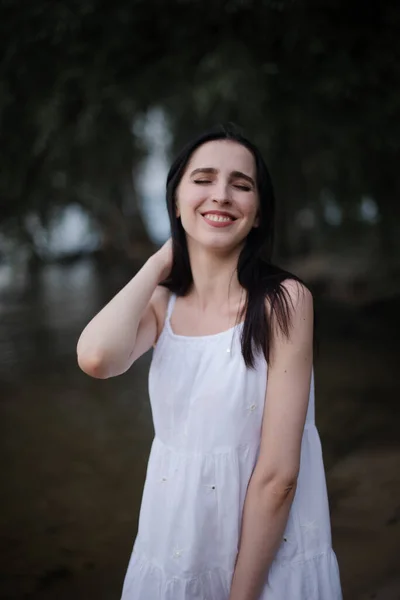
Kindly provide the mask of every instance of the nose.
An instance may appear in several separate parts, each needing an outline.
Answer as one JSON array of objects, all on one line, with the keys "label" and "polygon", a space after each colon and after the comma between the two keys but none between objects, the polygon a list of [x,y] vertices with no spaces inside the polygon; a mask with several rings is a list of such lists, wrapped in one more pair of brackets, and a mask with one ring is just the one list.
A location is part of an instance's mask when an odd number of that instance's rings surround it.
[{"label": "nose", "polygon": [[222,182],[220,182],[214,189],[213,202],[217,203],[221,205],[230,204],[231,200],[229,191],[229,187],[226,183]]}]

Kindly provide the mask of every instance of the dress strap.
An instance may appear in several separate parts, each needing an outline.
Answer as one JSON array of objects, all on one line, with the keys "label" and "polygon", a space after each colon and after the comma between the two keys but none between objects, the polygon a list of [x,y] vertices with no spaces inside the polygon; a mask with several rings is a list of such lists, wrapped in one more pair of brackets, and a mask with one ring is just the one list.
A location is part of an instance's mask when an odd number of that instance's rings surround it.
[{"label": "dress strap", "polygon": [[172,314],[172,313],[176,299],[176,294],[172,293],[171,292],[169,299],[167,307],[166,320],[169,321]]},{"label": "dress strap", "polygon": [[309,402],[306,419],[306,423],[310,423],[314,424],[315,422],[315,390],[314,371],[314,367],[312,367],[309,398]]}]

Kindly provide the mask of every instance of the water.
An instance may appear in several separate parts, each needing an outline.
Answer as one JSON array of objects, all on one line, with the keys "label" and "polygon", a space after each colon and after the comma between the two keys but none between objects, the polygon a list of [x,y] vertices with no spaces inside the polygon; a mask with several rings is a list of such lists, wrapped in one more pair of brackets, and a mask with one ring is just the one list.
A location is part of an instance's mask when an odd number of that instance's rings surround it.
[{"label": "water", "polygon": [[[147,369],[149,357],[145,357],[136,363],[127,375],[108,381],[97,381],[85,376],[77,367],[75,355],[76,342],[83,327],[119,286],[123,277],[101,275],[95,265],[87,261],[67,267],[48,266],[23,289],[2,291],[0,344],[2,472],[6,474],[6,485],[2,487],[0,516],[2,537],[1,543],[3,574],[1,585],[1,598],[52,597],[56,589],[58,598],[67,583],[72,597],[85,597],[84,582],[95,572],[95,585],[100,571],[110,572],[110,564],[117,564],[114,585],[100,591],[97,597],[116,598],[135,531],[148,451],[153,432],[147,396]],[[75,581],[81,581],[73,593]]]},{"label": "water", "polygon": [[[137,361],[125,375],[107,381],[93,380],[81,372],[76,363],[76,342],[83,327],[101,306],[127,281],[130,275],[115,268],[107,272],[89,260],[66,266],[50,265],[29,278],[10,281],[0,292],[0,435],[3,484],[0,491],[1,565],[0,597],[6,599],[118,599],[136,528],[148,454],[153,433],[147,390],[147,379],[150,354]],[[399,389],[398,366],[398,345],[392,320],[388,318],[390,306],[365,312],[324,306],[321,315],[322,352],[316,364],[317,418],[322,439],[331,500],[334,539],[348,597],[356,600],[364,590],[375,593],[377,584],[387,584],[395,573],[400,549],[399,534],[400,455],[398,436]],[[393,316],[399,313],[393,306]]]}]

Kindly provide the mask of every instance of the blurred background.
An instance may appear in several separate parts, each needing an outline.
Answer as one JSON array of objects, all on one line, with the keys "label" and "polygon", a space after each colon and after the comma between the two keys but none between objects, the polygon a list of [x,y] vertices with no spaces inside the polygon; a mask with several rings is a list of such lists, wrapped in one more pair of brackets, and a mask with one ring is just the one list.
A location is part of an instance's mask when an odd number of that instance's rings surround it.
[{"label": "blurred background", "polygon": [[275,262],[304,278],[315,294],[319,351],[315,359],[317,422],[322,440],[329,491],[334,544],[341,570],[345,599],[400,599],[400,441],[399,437],[400,209],[400,7],[396,0],[371,3],[360,0],[213,0],[80,0],[0,1],[0,432],[2,484],[0,492],[1,599],[77,599],[118,600],[134,538],[153,429],[146,387],[150,353],[136,362],[126,375],[107,381],[92,380],[81,372],[76,363],[75,344],[85,324],[127,281],[168,236],[164,191],[167,168],[177,149],[198,132],[220,122],[234,121],[262,149],[275,185],[278,207]]}]

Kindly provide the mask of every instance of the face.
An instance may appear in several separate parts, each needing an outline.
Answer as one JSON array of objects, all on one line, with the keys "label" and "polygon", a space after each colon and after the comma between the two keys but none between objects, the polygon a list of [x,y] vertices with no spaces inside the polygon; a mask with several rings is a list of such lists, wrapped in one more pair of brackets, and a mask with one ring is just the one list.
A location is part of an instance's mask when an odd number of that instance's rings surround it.
[{"label": "face", "polygon": [[253,227],[258,227],[259,219],[258,215],[259,201],[256,185],[256,169],[253,155],[247,148],[236,142],[225,140],[209,141],[195,150],[187,166],[176,192],[176,210],[189,241],[193,241],[206,247],[223,250],[231,250],[241,245]]}]

